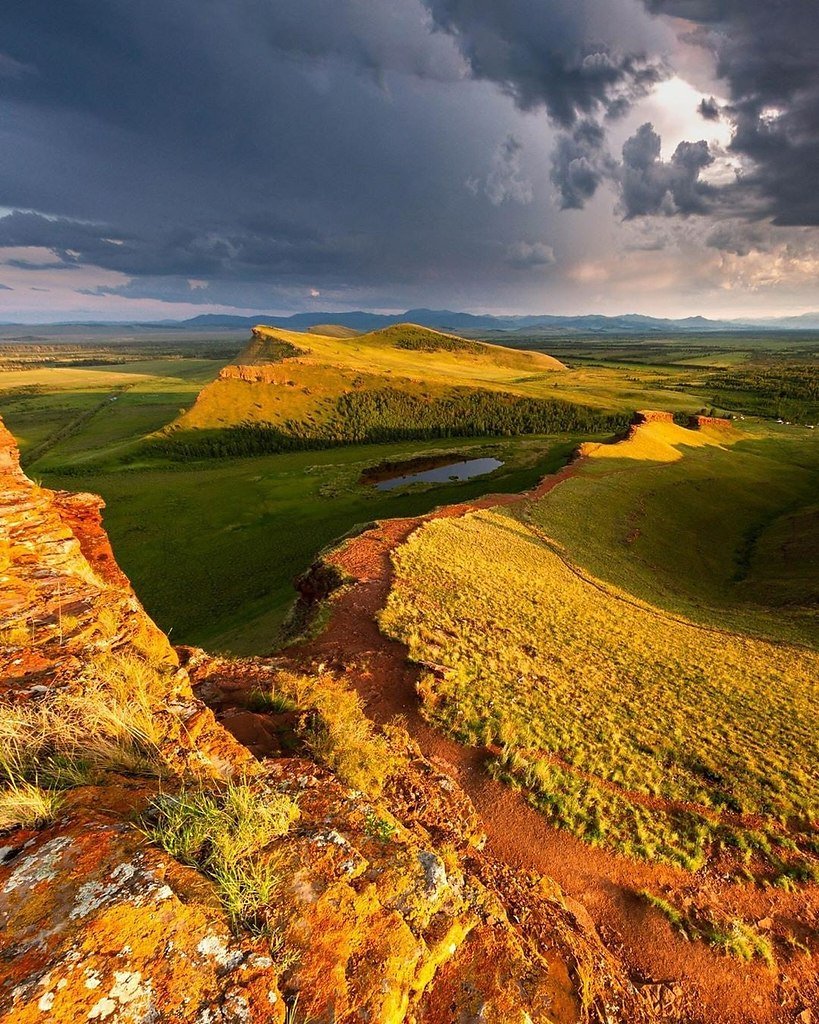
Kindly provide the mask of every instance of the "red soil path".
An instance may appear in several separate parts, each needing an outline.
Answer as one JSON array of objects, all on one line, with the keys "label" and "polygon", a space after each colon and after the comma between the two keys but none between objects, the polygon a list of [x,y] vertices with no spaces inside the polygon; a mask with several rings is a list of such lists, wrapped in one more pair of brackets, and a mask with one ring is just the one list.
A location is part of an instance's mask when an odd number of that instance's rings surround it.
[{"label": "red soil path", "polygon": [[[702,1024],[777,1024],[808,1021],[819,1013],[819,983],[815,970],[819,917],[819,886],[804,886],[796,893],[736,884],[712,869],[693,874],[663,865],[639,862],[587,845],[566,832],[553,828],[519,793],[491,779],[482,766],[487,753],[460,745],[430,726],[422,716],[416,690],[419,674],[402,644],[381,635],[375,616],[385,604],[392,581],[391,552],[424,522],[541,497],[578,471],[578,460],[525,494],[488,496],[476,501],[442,508],[423,517],[385,521],[345,544],[328,559],[355,582],[332,599],[330,621],[319,637],[283,652],[296,666],[318,662],[343,673],[364,699],[368,715],[381,724],[400,714],[423,753],[452,774],[474,802],[487,834],[487,852],[509,865],[550,876],[590,913],[604,942],[626,964],[636,981],[678,983],[683,993],[673,1020]],[[778,969],[772,970],[759,960],[747,964],[680,937],[660,913],[647,906],[636,894],[643,888],[669,895],[679,905],[693,898],[698,905],[711,904],[748,922],[761,922],[774,942]],[[788,935],[811,947],[814,957],[796,951],[785,942]]]}]

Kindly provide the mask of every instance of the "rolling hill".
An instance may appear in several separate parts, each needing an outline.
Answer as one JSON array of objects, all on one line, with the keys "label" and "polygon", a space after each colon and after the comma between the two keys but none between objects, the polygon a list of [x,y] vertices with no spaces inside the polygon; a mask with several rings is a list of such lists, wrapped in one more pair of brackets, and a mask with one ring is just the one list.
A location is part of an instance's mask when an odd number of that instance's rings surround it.
[{"label": "rolling hill", "polygon": [[567,367],[543,353],[525,352],[465,339],[412,324],[399,324],[358,336],[320,335],[257,326],[245,351],[201,391],[193,407],[167,428],[155,443],[184,456],[231,455],[332,446],[346,443],[457,436],[496,436],[578,430],[593,431],[616,429],[624,424],[622,414],[555,397],[554,390]]}]

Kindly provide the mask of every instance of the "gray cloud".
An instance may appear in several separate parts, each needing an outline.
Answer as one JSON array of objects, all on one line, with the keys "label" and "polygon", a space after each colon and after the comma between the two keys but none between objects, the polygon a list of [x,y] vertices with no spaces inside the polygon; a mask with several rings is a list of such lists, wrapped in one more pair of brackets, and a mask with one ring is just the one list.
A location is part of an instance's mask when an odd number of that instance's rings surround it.
[{"label": "gray cloud", "polygon": [[522,156],[523,146],[519,139],[510,134],[496,147],[489,172],[483,182],[476,178],[469,178],[466,183],[468,190],[474,195],[484,193],[493,205],[498,206],[506,202],[530,203],[534,197],[532,183],[522,174]]},{"label": "gray cloud", "polygon": [[819,78],[815,57],[819,46],[819,4],[807,0],[780,0],[776,3],[763,3],[756,0],[645,0],[647,7],[655,13],[675,15],[699,25],[698,41],[715,54],[717,74],[727,82],[731,100],[728,112],[736,124],[731,150],[752,163],[743,176],[739,190],[757,200],[756,215],[765,214],[781,225],[819,225],[819,192],[814,185],[819,178]]},{"label": "gray cloud", "polygon": [[719,105],[716,99],[713,96],[709,98],[703,98],[698,106],[698,110],[703,119],[709,121],[716,121],[720,120],[721,116]]},{"label": "gray cloud", "polygon": [[647,55],[647,47],[659,38],[626,0],[548,0],[504,0],[424,0],[438,28],[454,37],[474,76],[498,84],[524,111],[544,107],[554,121],[569,128],[580,117],[601,113],[618,116],[662,78],[665,72],[661,59]]},{"label": "gray cloud", "polygon": [[626,219],[647,215],[702,214],[706,212],[714,189],[700,180],[700,172],[714,161],[705,142],[681,142],[668,162],[661,159],[661,140],[650,123],[646,123],[624,143],[620,173],[622,211]]},{"label": "gray cloud", "polygon": [[12,260],[8,263],[21,268],[40,269],[72,268],[84,263],[131,275],[202,277],[237,276],[243,278],[330,270],[350,253],[350,245],[344,240],[327,241],[313,231],[297,229],[283,221],[261,215],[255,221],[198,231],[179,227],[152,234],[138,235],[107,225],[99,225],[17,211],[0,219],[0,246],[45,248],[58,257],[58,262],[38,264],[23,260]]},{"label": "gray cloud", "polygon": [[[567,301],[557,285],[549,292],[551,246],[530,240],[548,238],[565,263],[582,267],[609,261],[630,228],[613,223],[602,232],[598,211],[562,218],[558,208],[578,210],[606,183],[619,195],[620,214],[630,220],[697,213],[712,241],[744,247],[716,223],[753,224],[769,216],[787,224],[817,224],[816,16],[808,0],[782,0],[779,19],[750,0],[503,0],[302,0],[298,3],[132,0],[30,0],[4,10],[0,81],[0,207],[17,211],[0,219],[0,247],[36,251],[7,253],[4,279],[17,286],[28,274],[66,294],[75,279],[97,296],[276,309],[303,306],[316,289],[324,302],[392,307],[430,304],[529,305]],[[622,163],[609,152],[613,123],[673,68],[681,46],[665,13],[686,17],[697,41],[714,52],[726,90],[707,79],[700,88],[730,97],[717,113],[738,126],[731,151],[744,170],[738,182],[709,186],[702,181],[711,153],[694,139],[663,161],[649,129],[628,141]],[[699,110],[708,119],[717,105],[706,99]]]},{"label": "gray cloud", "polygon": [[521,241],[507,247],[505,255],[505,261],[515,267],[522,269],[548,266],[556,263],[554,249],[550,246],[540,242],[533,243]]},{"label": "gray cloud", "polygon": [[584,119],[569,133],[561,134],[557,141],[552,161],[551,180],[556,187],[560,197],[560,204],[563,209],[581,209],[594,194],[604,179],[614,177],[614,163],[606,148],[606,138],[604,130],[593,122]]}]

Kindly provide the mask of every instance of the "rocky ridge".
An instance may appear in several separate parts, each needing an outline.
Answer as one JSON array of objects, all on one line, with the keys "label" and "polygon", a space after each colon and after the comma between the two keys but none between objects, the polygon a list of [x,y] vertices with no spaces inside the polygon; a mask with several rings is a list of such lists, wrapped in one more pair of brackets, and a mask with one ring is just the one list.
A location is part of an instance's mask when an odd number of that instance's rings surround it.
[{"label": "rocky ridge", "polygon": [[[4,820],[0,839],[0,1024],[89,1021],[218,1024],[368,1022],[372,1024],[532,1024],[581,1021],[648,1021],[656,1016],[650,994],[635,987],[599,940],[589,917],[549,879],[514,871],[481,853],[481,827],[472,805],[449,774],[426,759],[398,724],[370,734],[359,704],[346,699],[344,682],[319,665],[300,679],[274,659],[228,661],[190,650],[175,651],[146,614],[115,561],[102,526],[100,498],[44,490],[23,475],[13,438],[0,424],[0,756],[0,795],[10,804],[28,786],[54,797],[50,813]],[[286,798],[298,805],[298,819],[259,854],[277,878],[258,928],[230,917],[224,894],[201,862],[182,863],[145,835],[159,800],[196,790],[218,799],[237,781],[262,801]],[[146,694],[150,722],[137,737],[141,757],[104,759],[87,708],[122,716]],[[72,748],[57,728],[48,753],[56,782],[30,766],[13,723],[32,722],[50,709],[68,709]],[[353,778],[343,733],[328,747],[337,705],[350,704],[345,727],[381,759]],[[258,694],[287,693],[287,703],[258,702]],[[94,751],[91,769],[77,754]]]}]

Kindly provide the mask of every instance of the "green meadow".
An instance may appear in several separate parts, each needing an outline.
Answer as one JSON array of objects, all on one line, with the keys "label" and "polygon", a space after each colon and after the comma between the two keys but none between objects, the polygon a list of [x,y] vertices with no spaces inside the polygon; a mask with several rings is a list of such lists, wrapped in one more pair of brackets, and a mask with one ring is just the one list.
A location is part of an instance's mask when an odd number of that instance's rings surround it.
[{"label": "green meadow", "polygon": [[[431,408],[462,382],[491,396],[490,413],[506,391],[525,403],[555,398],[623,419],[635,408],[655,407],[688,414],[707,404],[691,383],[720,366],[737,377],[737,356],[758,361],[758,352],[690,350],[698,365],[684,370],[685,347],[681,342],[666,358],[662,345],[612,348],[603,342],[558,346],[559,362],[544,355],[466,342],[423,329],[403,328],[366,336],[271,333],[245,349],[244,365],[284,376],[285,386],[217,377],[228,359],[246,343],[246,337],[103,339],[68,345],[8,345],[0,355],[0,414],[18,439],[27,471],[46,485],[100,493],[106,502],[105,520],[117,557],[152,615],[176,640],[239,653],[260,653],[275,647],[295,595],[293,582],[325,547],[358,525],[383,517],[413,515],[492,491],[520,491],[558,467],[588,434],[578,429],[543,435],[413,438],[271,454],[210,458],[194,443],[195,458],[163,449],[162,438],[219,436],[212,416],[242,417],[249,401],[262,421],[305,415],[337,400],[339,374],[349,376],[353,390],[362,375]],[[587,481],[555,493],[552,534],[556,543],[569,545],[569,531],[582,522],[582,549],[575,557],[593,573],[664,607],[696,617],[696,603],[705,597],[740,625],[748,618],[755,587],[782,610],[777,627],[763,622],[760,633],[792,637],[802,628],[804,596],[816,585],[807,567],[814,548],[816,507],[803,500],[811,485],[811,464],[801,464],[788,443],[755,455],[752,428],[737,449],[745,453],[741,479],[704,460],[694,465],[701,501],[682,515],[675,503],[675,466],[666,467],[662,495],[642,494],[635,512],[635,474],[613,476],[606,499],[609,518],[589,520],[588,490],[604,483]],[[429,453],[497,457],[505,463],[497,472],[468,482],[418,485],[384,493],[360,482],[361,472],[382,462],[398,462]],[[673,531],[696,531],[703,539],[699,549],[676,550],[664,526],[671,506],[677,517]],[[776,560],[785,551],[790,569],[783,575]],[[741,591],[750,598],[738,609],[732,597]],[[783,492],[800,499],[782,507]],[[636,539],[624,546],[623,535],[636,531]],[[794,387],[806,389],[802,371]],[[729,510],[714,519],[713,507]]]}]

